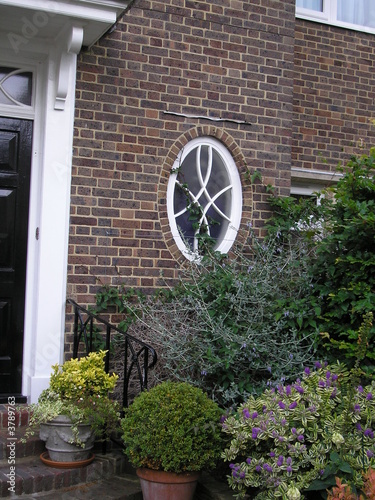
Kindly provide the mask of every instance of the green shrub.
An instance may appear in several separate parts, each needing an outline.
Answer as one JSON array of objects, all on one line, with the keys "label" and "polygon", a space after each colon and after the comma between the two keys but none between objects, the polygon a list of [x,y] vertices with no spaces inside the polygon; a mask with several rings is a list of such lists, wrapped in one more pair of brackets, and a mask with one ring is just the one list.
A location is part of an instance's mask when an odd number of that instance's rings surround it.
[{"label": "green shrub", "polygon": [[[369,156],[353,157],[337,187],[329,189],[331,197],[322,198],[320,205],[291,198],[271,198],[275,213],[268,223],[268,237],[263,241],[253,236],[246,247],[234,250],[229,257],[210,253],[209,248],[200,262],[186,262],[181,271],[181,278],[173,289],[158,291],[154,297],[148,299],[124,289],[104,288],[98,295],[98,308],[114,304],[125,314],[123,326],[136,336],[152,345],[158,352],[159,361],[155,379],[159,381],[169,379],[187,381],[200,387],[222,406],[229,407],[241,402],[251,394],[259,394],[267,387],[295,379],[319,348],[323,353],[318,355],[333,362],[344,357],[350,366],[354,365],[358,331],[367,313],[375,309],[375,189],[374,172],[375,150],[371,150]],[[363,359],[363,368],[370,378],[374,368],[374,342],[375,328],[372,324],[369,330],[369,344]]]},{"label": "green shrub", "polygon": [[[288,326],[289,315],[294,313],[281,309],[277,301],[287,297],[298,299],[308,286],[306,270],[300,264],[301,260],[293,248],[279,252],[274,239],[266,244],[254,238],[252,242],[252,257],[239,252],[229,257],[209,253],[199,262],[187,262],[178,283],[173,289],[166,292],[161,291],[153,297],[135,302],[124,298],[124,308],[130,311],[136,321],[128,327],[130,333],[153,346],[158,354],[158,380],[170,379],[188,382],[201,388],[223,407],[229,407],[243,401],[249,394],[259,393],[267,386],[291,379],[302,373],[304,365],[313,357],[316,335],[313,329],[309,336],[300,337],[295,329]],[[313,310],[309,317],[315,316]]]},{"label": "green shrub", "polygon": [[135,468],[141,467],[178,473],[191,471],[200,471],[214,466],[219,458],[222,450],[222,438],[219,423],[221,411],[217,405],[204,394],[201,390],[186,383],[179,383],[167,381],[137,396],[131,406],[125,410],[125,415],[121,422],[126,453]]},{"label": "green shrub", "polygon": [[[355,361],[355,346],[358,339],[358,330],[366,314],[375,309],[375,151],[373,147],[368,155],[357,157],[353,156],[345,168],[344,174],[335,187],[328,190],[331,196],[321,199],[321,205],[317,206],[305,201],[300,202],[292,198],[275,198],[270,200],[275,210],[275,216],[269,221],[268,230],[271,235],[277,234],[281,245],[297,245],[304,250],[300,255],[309,271],[311,286],[307,288],[301,298],[284,303],[284,307],[299,310],[304,318],[307,311],[315,310],[314,323],[322,334],[322,344],[332,360],[345,357],[350,365]],[[372,326],[369,333],[369,348],[366,353],[363,367],[371,378],[374,367],[375,351],[373,345],[375,326]],[[296,318],[291,318],[290,325],[297,328],[302,336],[310,334],[312,325],[311,321],[303,319],[299,324]]]},{"label": "green shrub", "polygon": [[49,387],[42,392],[38,399],[38,403],[30,405],[31,414],[30,423],[26,430],[24,441],[33,435],[41,424],[47,423],[61,415],[67,416],[71,420],[74,439],[76,444],[81,445],[78,435],[78,424],[89,424],[97,438],[105,439],[110,436],[112,432],[118,429],[120,417],[120,408],[118,403],[110,398],[109,393],[114,390],[118,378],[117,374],[106,374],[105,369],[105,351],[100,351],[78,359],[71,359],[62,365],[54,364]]},{"label": "green shrub", "polygon": [[[336,356],[343,352],[348,360],[353,360],[355,356],[355,345],[358,339],[357,332],[366,314],[375,310],[375,149],[371,149],[369,156],[353,157],[347,166],[348,170],[345,175],[338,183],[335,193],[335,203],[328,205],[326,219],[329,230],[318,246],[316,260],[312,269],[316,283],[316,294],[322,299],[322,315],[321,330],[328,333],[331,340],[330,348]],[[371,327],[368,340],[371,347],[367,350],[364,368],[371,374],[374,369],[375,352],[373,346],[373,339],[375,335],[375,326]]]},{"label": "green shrub", "polygon": [[266,390],[260,397],[251,397],[239,407],[235,415],[228,417],[223,424],[223,431],[232,439],[222,457],[230,462],[231,475],[229,479],[230,486],[238,492],[237,498],[243,498],[248,488],[256,488],[255,499],[262,500],[280,498],[286,499],[303,498],[306,491],[318,491],[324,491],[335,483],[335,476],[345,477],[355,487],[361,487],[363,483],[362,472],[375,465],[374,427],[375,423],[375,383],[366,387],[356,386],[356,372],[350,372],[342,365],[325,366],[317,362],[316,371],[306,368],[303,378],[290,385],[282,385],[275,389]]}]

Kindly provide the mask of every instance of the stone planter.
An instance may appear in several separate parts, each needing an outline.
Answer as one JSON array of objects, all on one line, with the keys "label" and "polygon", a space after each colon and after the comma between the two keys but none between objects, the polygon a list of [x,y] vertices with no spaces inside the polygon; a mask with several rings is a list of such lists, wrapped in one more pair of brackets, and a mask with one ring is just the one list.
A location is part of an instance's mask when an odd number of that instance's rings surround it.
[{"label": "stone planter", "polygon": [[73,437],[73,433],[70,419],[65,416],[59,416],[47,423],[40,425],[40,439],[46,442],[46,448],[48,451],[49,457],[52,461],[61,462],[74,462],[87,460],[90,457],[91,451],[94,445],[95,437],[91,429],[90,425],[86,425],[82,424],[78,426],[78,434],[79,438],[84,445],[83,447],[71,443]]},{"label": "stone planter", "polygon": [[197,483],[201,473],[184,473],[178,474],[170,472],[160,471],[143,468],[139,468],[136,472],[140,480],[144,500],[193,500],[194,495]]}]

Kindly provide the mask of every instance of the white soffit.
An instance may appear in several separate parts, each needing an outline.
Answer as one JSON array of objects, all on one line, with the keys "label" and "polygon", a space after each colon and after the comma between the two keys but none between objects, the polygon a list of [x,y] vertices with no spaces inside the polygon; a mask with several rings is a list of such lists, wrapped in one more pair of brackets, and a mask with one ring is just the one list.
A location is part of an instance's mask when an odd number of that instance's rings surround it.
[{"label": "white soffit", "polygon": [[92,45],[115,24],[117,19],[121,16],[134,0],[0,0],[0,31],[7,36],[10,50],[18,44],[21,48],[23,39],[27,41],[34,39],[47,44],[56,39],[57,35],[64,29],[67,24],[83,27],[83,46],[88,47]]}]

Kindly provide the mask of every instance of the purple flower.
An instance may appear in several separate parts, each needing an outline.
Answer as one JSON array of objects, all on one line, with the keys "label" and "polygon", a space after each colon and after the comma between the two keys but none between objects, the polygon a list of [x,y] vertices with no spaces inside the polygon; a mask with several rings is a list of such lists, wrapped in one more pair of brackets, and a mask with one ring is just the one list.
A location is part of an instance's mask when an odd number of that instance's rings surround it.
[{"label": "purple flower", "polygon": [[326,373],[326,378],[327,380],[331,378],[331,373],[332,372],[328,371]]},{"label": "purple flower", "polygon": [[364,432],[364,434],[367,438],[368,437],[372,439],[374,438],[374,434],[372,430],[373,429],[368,428],[370,429],[366,429]]},{"label": "purple flower", "polygon": [[241,478],[239,479],[244,479],[245,477],[245,472],[242,471],[239,476]]},{"label": "purple flower", "polygon": [[250,419],[250,414],[248,409],[246,408],[243,409],[243,414],[244,418],[248,419],[249,417]]},{"label": "purple flower", "polygon": [[284,461],[284,457],[281,455],[278,457],[277,466],[281,467],[282,466]]},{"label": "purple flower", "polygon": [[366,400],[370,401],[371,399],[372,401],[373,395],[372,397],[372,393],[368,393],[366,397]]},{"label": "purple flower", "polygon": [[359,404],[355,404],[354,409],[355,412],[360,412],[361,410],[361,408]]},{"label": "purple flower", "polygon": [[362,386],[358,386],[357,390],[358,390],[359,393],[363,393],[363,387]]},{"label": "purple flower", "polygon": [[281,421],[281,425],[284,426],[287,424],[287,421],[284,417]]},{"label": "purple flower", "polygon": [[367,451],[366,453],[368,458],[372,458],[374,455],[373,451],[371,450],[367,450]]},{"label": "purple flower", "polygon": [[356,429],[359,431],[363,430],[362,429],[362,427],[360,423],[357,423],[356,425]]},{"label": "purple flower", "polygon": [[338,379],[338,375],[336,374],[332,374],[331,379],[332,381],[336,381]]},{"label": "purple flower", "polygon": [[272,472],[272,467],[267,463],[266,462],[263,466],[263,469],[270,473]]},{"label": "purple flower", "polygon": [[288,457],[286,461],[287,465],[289,465],[289,467],[292,463],[292,458],[290,457]]},{"label": "purple flower", "polygon": [[318,361],[315,362],[315,367],[318,369],[320,369],[322,366],[320,362]]},{"label": "purple flower", "polygon": [[287,470],[287,473],[292,473],[292,467],[290,466],[288,466],[286,470]]},{"label": "purple flower", "polygon": [[259,433],[262,430],[258,427],[254,427],[252,430],[252,437],[254,440],[258,438],[257,437]]},{"label": "purple flower", "polygon": [[337,388],[335,387],[330,396],[330,399],[334,399],[336,396],[337,392]]},{"label": "purple flower", "polygon": [[299,385],[295,385],[294,387],[297,392],[301,394],[305,393],[304,392],[304,389]]},{"label": "purple flower", "polygon": [[323,389],[326,385],[324,381],[323,380],[319,380],[318,384],[320,388],[321,386]]},{"label": "purple flower", "polygon": [[261,471],[261,466],[259,465],[258,464],[255,468],[256,472],[260,473]]},{"label": "purple flower", "polygon": [[293,409],[296,408],[297,404],[297,403],[298,402],[294,401],[289,405],[289,409]]},{"label": "purple flower", "polygon": [[297,439],[299,440],[297,441],[303,442],[304,441],[304,437],[301,433],[300,435],[298,435]]},{"label": "purple flower", "polygon": [[246,459],[246,463],[249,465],[250,465],[252,460],[250,457]]},{"label": "purple flower", "polygon": [[310,368],[308,367],[307,366],[304,370],[304,371],[306,375],[310,375]]},{"label": "purple flower", "polygon": [[284,401],[279,401],[278,404],[280,408],[281,409],[285,409],[286,407],[286,405],[282,402]]},{"label": "purple flower", "polygon": [[290,395],[292,391],[292,389],[290,385],[287,385],[286,388],[286,392],[287,396],[291,396]]},{"label": "purple flower", "polygon": [[269,456],[273,458],[274,456],[275,458],[275,452],[271,451],[269,454]]},{"label": "purple flower", "polygon": [[251,417],[253,420],[258,417],[258,413],[256,411],[252,413]]},{"label": "purple flower", "polygon": [[293,434],[297,434],[295,433],[297,432],[295,427],[294,426],[291,430]]}]

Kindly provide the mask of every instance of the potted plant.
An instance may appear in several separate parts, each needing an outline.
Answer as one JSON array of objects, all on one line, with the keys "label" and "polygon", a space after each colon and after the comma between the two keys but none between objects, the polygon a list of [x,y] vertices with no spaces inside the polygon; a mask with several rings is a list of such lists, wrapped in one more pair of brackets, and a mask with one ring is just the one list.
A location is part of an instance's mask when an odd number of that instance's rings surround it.
[{"label": "potted plant", "polygon": [[115,374],[107,374],[105,371],[104,358],[106,351],[92,352],[87,356],[80,359],[72,359],[61,365],[54,365],[48,388],[42,392],[36,404],[30,405],[31,416],[24,440],[34,434],[38,426],[40,426],[40,438],[45,441],[50,460],[57,462],[68,462],[85,461],[89,458],[95,439],[103,439],[119,426],[120,418],[119,406],[117,402],[110,399],[109,394],[114,388],[119,377]]},{"label": "potted plant", "polygon": [[165,498],[172,500],[192,499],[200,472],[214,466],[222,451],[222,438],[219,424],[221,411],[217,404],[208,397],[202,390],[187,383],[166,381],[137,396],[131,406],[127,409],[121,423],[126,454],[141,480],[142,492],[145,500]]}]

